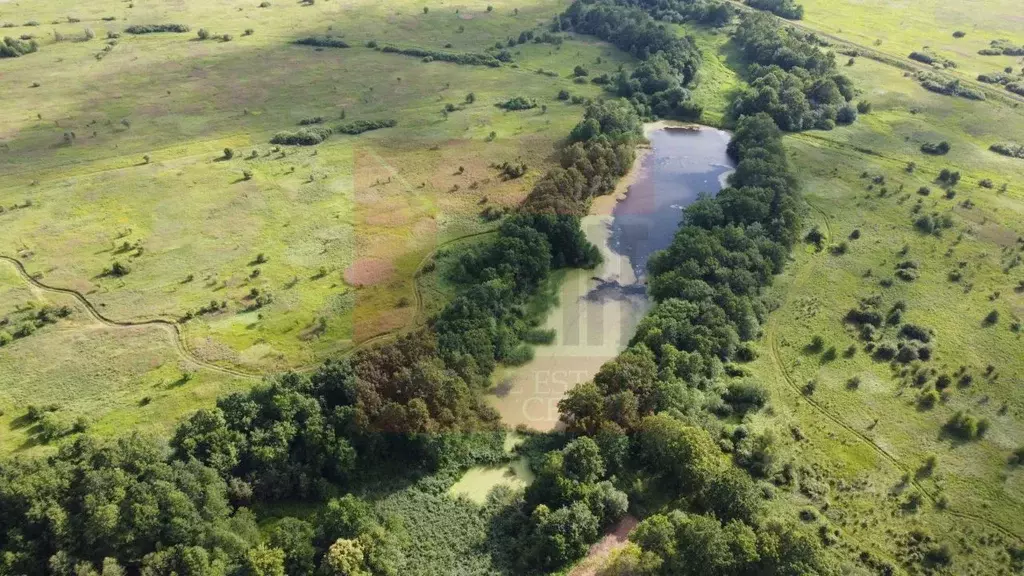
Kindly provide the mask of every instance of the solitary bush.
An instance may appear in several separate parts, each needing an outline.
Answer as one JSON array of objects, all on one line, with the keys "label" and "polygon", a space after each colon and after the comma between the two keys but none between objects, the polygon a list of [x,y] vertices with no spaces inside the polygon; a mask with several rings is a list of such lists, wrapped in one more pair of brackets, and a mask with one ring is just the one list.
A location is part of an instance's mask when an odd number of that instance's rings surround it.
[{"label": "solitary bush", "polygon": [[182,24],[152,24],[150,25],[133,25],[125,29],[126,33],[139,35],[139,34],[162,33],[168,32],[179,33],[190,32],[190,26]]},{"label": "solitary bush", "polygon": [[105,271],[107,275],[117,277],[122,277],[126,275],[130,272],[130,269],[119,261],[114,261],[110,268]]},{"label": "solitary bush", "polygon": [[836,122],[839,124],[851,124],[857,119],[857,109],[848,104],[838,110],[836,118]]},{"label": "solitary bush", "polygon": [[963,411],[957,411],[946,424],[945,428],[948,433],[962,440],[977,440],[984,436],[990,425],[986,419],[978,419],[971,415]]},{"label": "solitary bush", "polygon": [[516,96],[508,100],[496,104],[496,106],[508,111],[518,111],[531,109],[537,107],[537,102],[533,99],[528,99],[520,96]]},{"label": "solitary bush", "polygon": [[966,34],[965,32],[958,30],[953,32],[953,37],[956,38],[963,38]]},{"label": "solitary bush", "polygon": [[857,112],[862,114],[866,114],[871,112],[872,108],[872,104],[868,101],[864,100],[860,100],[857,104]]},{"label": "solitary bush", "polygon": [[920,148],[923,153],[934,155],[945,155],[950,151],[951,145],[945,141],[937,143],[923,143]]},{"label": "solitary bush", "polygon": [[940,397],[936,391],[932,389],[928,389],[921,392],[918,397],[917,402],[918,407],[922,409],[929,410],[938,404]]},{"label": "solitary bush", "polygon": [[576,77],[584,77],[589,75],[589,71],[582,66],[578,65],[574,67],[573,75]]},{"label": "solitary bush", "polygon": [[233,158],[234,156],[234,152],[232,148],[225,147],[223,151],[223,158],[229,160]]},{"label": "solitary bush", "polygon": [[998,323],[999,319],[999,312],[993,308],[986,316],[984,320],[984,324],[988,326],[994,325],[994,324]]},{"label": "solitary bush", "polygon": [[206,28],[200,28],[197,33],[197,35],[198,39],[202,40],[206,40],[210,38],[211,34]]}]

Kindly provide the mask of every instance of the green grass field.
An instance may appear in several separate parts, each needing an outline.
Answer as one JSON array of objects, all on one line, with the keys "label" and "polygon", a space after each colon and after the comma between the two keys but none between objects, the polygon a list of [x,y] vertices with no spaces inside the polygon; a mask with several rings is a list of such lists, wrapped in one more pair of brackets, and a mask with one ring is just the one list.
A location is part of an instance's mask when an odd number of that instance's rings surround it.
[{"label": "green grass field", "polygon": [[[0,255],[16,257],[39,283],[78,291],[95,309],[95,314],[73,296],[31,285],[10,262],[0,261],[0,330],[10,335],[46,305],[69,308],[70,314],[0,348],[0,453],[37,447],[39,430],[23,419],[28,405],[54,406],[60,419],[86,417],[92,430],[113,434],[133,427],[165,434],[180,416],[280,369],[302,368],[418,323],[453,293],[438,271],[417,274],[443,245],[440,260],[494,226],[479,216],[483,209],[515,206],[545,168],[583,109],[555,100],[560,89],[591,98],[602,94],[597,86],[572,82],[572,67],[584,63],[593,74],[611,73],[631,58],[591,38],[573,38],[560,47],[532,43],[512,48],[516,64],[495,69],[433,62],[371,50],[365,42],[475,52],[551,20],[568,2],[547,0],[457,3],[275,2],[266,9],[249,0],[133,5],[107,0],[87,4],[50,0],[33,3],[0,2],[0,21],[16,24],[2,33],[37,35],[40,52],[0,62],[4,86],[0,122]],[[794,463],[795,490],[778,490],[774,511],[790,517],[811,506],[819,511],[815,522],[842,534],[834,552],[863,574],[862,551],[918,574],[907,545],[913,531],[922,529],[957,552],[950,574],[994,574],[1006,569],[1006,547],[1024,539],[1024,470],[1008,463],[1010,452],[1024,444],[1024,340],[1011,326],[1024,316],[1024,161],[989,152],[990,144],[1024,140],[1024,112],[1010,100],[971,101],[927,92],[902,69],[866,57],[844,69],[874,108],[851,126],[787,136],[786,143],[809,204],[805,222],[825,233],[823,250],[801,244],[771,293],[777,307],[764,326],[756,360],[743,366],[771,389],[772,408],[747,422],[755,430],[772,430],[779,442],[778,461]],[[1020,58],[979,56],[976,52],[998,37],[1024,44],[1024,21],[1012,0],[961,3],[806,0],[805,26],[899,59],[925,46],[958,62],[957,78],[1021,66]],[[883,309],[905,301],[904,320],[934,330],[932,359],[910,367],[935,368],[924,383],[871,356],[844,317],[862,299],[875,296]],[[694,96],[711,124],[727,123],[729,98],[744,82],[738,55],[725,34],[679,25],[679,32],[693,34],[705,57]],[[398,126],[355,136],[335,135],[319,147],[273,147],[271,136],[315,115],[339,124],[343,111],[346,121],[396,119]],[[965,443],[943,433],[944,424],[960,409],[991,423],[983,438]],[[191,33],[121,36],[108,52],[106,34],[133,24],[188,23]],[[166,325],[114,326],[97,317],[128,323],[178,318],[214,302],[217,309],[180,324],[180,338]],[[931,408],[918,400],[944,374],[959,374],[961,365],[972,381],[949,386]],[[320,50],[291,43],[311,34],[342,36],[352,48]],[[531,168],[522,179],[503,182],[492,164],[521,157]],[[546,108],[506,113],[493,105],[514,95],[534,98]],[[952,227],[927,235],[913,225],[920,214],[947,216]],[[913,282],[894,278],[896,263],[916,260],[919,274]],[[924,156],[920,144],[945,140],[953,146],[948,156]],[[816,334],[839,354],[832,361],[806,348]],[[199,28],[234,36],[230,42],[195,39]],[[953,188],[935,181],[942,168],[962,173]],[[274,295],[269,304],[253,310],[253,289]],[[131,270],[121,278],[102,274],[116,260]],[[76,42],[88,27],[97,37]],[[463,107],[442,115],[446,103]]]},{"label": "green grass field", "polygon": [[[17,380],[41,402],[56,402],[71,414],[87,413],[100,427],[124,425],[149,383],[180,377],[174,364],[195,364],[189,385],[162,393],[177,409],[153,409],[158,427],[248,379],[211,372],[204,364],[258,376],[289,368],[303,368],[419,322],[448,294],[436,272],[424,274],[416,291],[413,277],[437,245],[494,227],[479,216],[482,210],[514,207],[551,163],[559,141],[579,119],[582,108],[555,99],[560,88],[588,98],[601,94],[599,86],[572,83],[572,66],[584,62],[593,74],[613,72],[630,58],[590,38],[572,39],[560,46],[530,43],[513,48],[515,63],[497,69],[432,62],[371,50],[365,42],[479,53],[501,40],[549,21],[565,2],[439,4],[425,14],[422,3],[277,3],[261,9],[258,2],[184,3],[160,7],[107,1],[81,5],[56,1],[0,5],[0,22],[18,23],[4,34],[34,34],[42,45],[37,53],[2,61],[5,91],[0,117],[0,254],[18,258],[33,276],[49,285],[79,291],[106,317],[119,322],[173,321],[215,303],[215,308],[180,325],[186,357],[176,353],[173,338],[158,328],[77,332],[75,349],[52,326],[0,352],[0,381]],[[269,143],[274,132],[296,130],[301,119],[320,115],[334,126],[344,121],[395,119],[399,126],[355,136],[336,135],[317,147],[276,147]],[[185,23],[192,32],[122,36],[106,53],[107,34],[134,24]],[[326,34],[341,36],[353,47],[319,49],[291,44],[297,38]],[[531,168],[525,177],[505,182],[490,164],[522,158]],[[508,113],[493,105],[516,95],[535,99],[547,108]],[[60,378],[42,373],[25,381],[23,365],[60,357]],[[24,409],[25,394],[7,389],[0,405],[11,419]],[[131,394],[101,394],[90,400],[59,391],[76,384],[99,391],[123,388]],[[196,39],[199,28],[234,36],[230,42]],[[272,302],[254,310],[253,289],[272,296]],[[102,275],[116,261],[130,268],[127,276]],[[11,431],[3,445],[21,446],[23,432]],[[5,277],[5,287],[24,290],[23,281]],[[446,103],[462,108],[443,116]],[[88,27],[96,38],[79,41]],[[34,19],[43,26],[19,26]]]},{"label": "green grass field", "polygon": [[[804,24],[811,28],[886,54],[906,60],[911,52],[927,49],[956,63],[957,68],[946,70],[959,77],[974,80],[979,74],[1001,71],[1008,66],[1020,71],[1022,57],[978,55],[978,51],[988,47],[991,40],[1006,39],[1019,45],[1024,44],[1024,22],[1019,3],[1012,0],[970,0],[952,3],[933,0],[916,0],[910,1],[864,0],[856,2],[838,2],[834,0],[808,0],[802,3],[805,8]],[[961,39],[952,35],[958,31],[966,33]]]},{"label": "green grass field", "polygon": [[[918,528],[953,547],[958,557],[948,574],[995,574],[1006,567],[1006,548],[1024,538],[1024,474],[1008,462],[1011,452],[1024,443],[1024,403],[1019,392],[1024,376],[1024,339],[1012,326],[1024,316],[1024,296],[1019,289],[1024,232],[1024,162],[990,153],[989,144],[1019,139],[1024,132],[1024,116],[1016,106],[994,101],[974,102],[927,92],[898,68],[862,58],[846,70],[874,108],[851,126],[788,136],[787,146],[808,200],[807,229],[816,226],[827,236],[821,252],[808,245],[797,250],[787,272],[778,280],[772,296],[779,306],[765,326],[757,360],[746,367],[772,388],[772,411],[751,421],[752,427],[773,430],[785,447],[779,456],[796,464],[799,489],[780,501],[780,514],[792,514],[795,507],[817,507],[821,524],[840,531],[840,553],[849,558],[865,550],[914,573],[922,566],[907,564],[910,533]],[[925,385],[865,352],[854,328],[843,321],[848,310],[870,296],[880,296],[883,311],[900,299],[908,305],[903,319],[934,330],[933,359],[913,365],[935,369]],[[983,440],[964,442],[943,433],[944,424],[960,409],[992,423]],[[973,378],[969,387],[953,382],[933,408],[923,408],[918,400],[923,390],[934,389],[937,374],[957,372],[962,365]],[[920,232],[913,224],[920,214],[949,215],[953,226],[937,235]],[[855,10],[851,4],[809,2],[806,25],[825,27],[816,14]],[[920,277],[910,283],[894,277],[895,265],[906,258],[918,261]],[[806,348],[816,334],[840,352],[834,361]],[[927,156],[918,149],[923,142],[949,141],[953,148],[947,156]],[[951,199],[937,177],[943,168],[962,172]],[[865,19],[848,17],[844,22],[870,22],[868,6],[857,5]],[[999,311],[999,322],[989,326],[983,321],[991,310]],[[846,242],[847,253],[835,256],[828,247]],[[909,503],[915,491],[924,501],[916,510]],[[933,471],[922,468],[932,454],[938,462]],[[955,283],[948,278],[954,269],[963,276]],[[976,37],[989,21],[977,21]],[[923,186],[932,190],[928,197],[916,193]],[[915,19],[918,10],[910,10],[905,19]],[[855,353],[848,358],[843,352],[852,345]],[[813,394],[804,387],[814,380]]]}]

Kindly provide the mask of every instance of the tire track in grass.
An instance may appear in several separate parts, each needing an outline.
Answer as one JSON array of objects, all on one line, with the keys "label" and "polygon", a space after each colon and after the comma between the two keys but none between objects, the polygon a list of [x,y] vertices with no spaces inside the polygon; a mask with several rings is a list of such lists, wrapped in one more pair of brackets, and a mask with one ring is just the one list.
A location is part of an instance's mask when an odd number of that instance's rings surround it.
[{"label": "tire track in grass", "polygon": [[[772,364],[786,383],[797,395],[801,399],[832,422],[872,448],[878,454],[908,477],[911,485],[918,489],[936,508],[939,499],[919,482],[914,471],[864,433],[854,427],[820,403],[804,393],[782,360],[774,320],[766,325],[766,339]],[[951,516],[980,523],[1020,543],[1024,543],[1024,538],[1014,531],[986,517],[969,513],[956,511],[947,506],[942,512]],[[808,202],[810,206],[824,218],[826,226],[831,233],[828,215],[821,209]],[[783,306],[788,303],[789,295],[788,291]],[[795,277],[807,277],[801,272]],[[777,319],[777,312],[772,315],[772,320]]]}]

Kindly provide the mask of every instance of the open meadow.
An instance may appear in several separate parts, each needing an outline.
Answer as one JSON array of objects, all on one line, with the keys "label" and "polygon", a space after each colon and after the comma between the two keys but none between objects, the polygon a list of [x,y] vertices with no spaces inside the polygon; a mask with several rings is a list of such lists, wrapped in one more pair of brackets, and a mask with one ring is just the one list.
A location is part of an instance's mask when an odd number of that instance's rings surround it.
[{"label": "open meadow", "polygon": [[[37,41],[38,51],[0,60],[0,454],[0,493],[0,572],[47,556],[53,573],[87,576],[115,556],[135,574],[185,574],[173,562],[205,555],[226,574],[255,574],[675,576],[679,574],[1010,575],[1024,570],[1024,97],[976,78],[980,74],[1022,75],[1024,56],[978,54],[1000,38],[1024,51],[1024,21],[1018,1],[804,0],[801,20],[747,17],[755,9],[727,0],[723,21],[686,12],[700,1],[552,0],[442,2],[349,0],[0,1],[0,35]],[[589,381],[563,391],[558,427],[510,432],[512,420],[486,403],[503,377],[539,357],[562,369],[557,332],[580,318],[547,318],[567,277],[607,284],[579,227],[594,195],[607,194],[628,171],[646,121],[690,119],[697,104],[701,123],[730,131],[733,179],[720,196],[694,199],[670,249],[653,255],[644,286],[649,310],[626,348]],[[201,534],[151,536],[135,518],[132,499],[152,477],[179,484]],[[155,449],[78,447],[57,453],[89,432],[113,438],[135,429],[153,435]],[[66,532],[38,525],[40,503],[81,520]],[[982,96],[974,99],[925,89],[922,71]],[[114,489],[98,471],[134,469],[134,457],[152,467]],[[27,459],[48,456],[60,463],[61,487]],[[957,65],[932,68],[907,58],[915,50],[950,59]],[[673,51],[624,50],[650,40]]]},{"label": "open meadow", "polygon": [[[809,236],[771,292],[776,309],[764,327],[757,360],[744,366],[772,387],[772,412],[755,418],[752,426],[772,429],[801,478],[800,489],[783,507],[815,507],[814,522],[842,534],[841,543],[853,556],[865,551],[914,572],[924,568],[913,560],[917,535],[946,542],[968,557],[950,573],[995,574],[1006,560],[1006,548],[1024,539],[1024,478],[1012,455],[1024,441],[1024,341],[1021,327],[1024,305],[1024,161],[990,152],[991,144],[1018,141],[1024,133],[1024,112],[1015,104],[998,101],[979,102],[928,92],[898,68],[860,57],[845,70],[873,107],[852,126],[787,136],[786,145],[809,204],[805,232]],[[842,13],[844,38],[859,41],[853,27],[874,21],[887,23],[869,28],[879,34],[897,22],[920,22],[935,13],[924,6],[904,7],[808,1],[804,25],[825,29]],[[898,306],[903,320],[928,331],[930,358],[887,359],[878,348],[893,339],[899,321],[887,317]],[[968,21],[973,36],[1002,34],[1014,17],[987,2],[977,19],[959,12],[968,5],[949,6],[950,28]],[[950,424],[959,412],[988,426],[981,438],[964,436]],[[863,322],[851,320],[851,311],[878,311],[885,319],[866,341]],[[921,144],[948,140],[952,148],[944,157],[922,154]],[[947,41],[945,30],[913,29],[934,46]],[[957,180],[942,182],[942,170],[958,173]],[[1024,25],[1010,26],[1019,36]]]},{"label": "open meadow", "polygon": [[[536,29],[565,7],[559,2],[448,6],[425,13],[420,3],[275,3],[265,8],[254,2],[153,4],[91,3],[87,6],[57,2],[0,4],[4,34],[32,34],[41,44],[37,53],[3,61],[4,106],[0,113],[0,254],[19,259],[29,274],[49,286],[75,290],[114,322],[177,321],[179,336],[160,329],[81,334],[79,351],[58,364],[61,376],[41,375],[19,385],[71,414],[101,421],[115,411],[133,412],[148,383],[195,373],[170,404],[154,410],[165,425],[195,406],[193,386],[210,386],[206,400],[240,382],[288,368],[305,368],[376,338],[420,324],[445,294],[444,281],[426,265],[435,246],[494,228],[491,220],[520,201],[532,183],[552,162],[557,145],[581,114],[581,106],[555,99],[560,89],[585,98],[600,94],[598,85],[572,83],[572,67],[582,61],[596,72],[612,72],[629,57],[588,37],[556,45],[530,42],[513,47],[515,63],[496,67],[459,65],[373,50],[366,43],[474,53],[493,47],[494,41]],[[312,118],[331,126],[359,121],[395,120],[398,125],[356,135],[336,134],[318,147],[271,145],[274,134],[295,131]],[[61,358],[69,351],[45,329],[4,351],[0,381],[20,380],[22,361]],[[87,388],[137,388],[131,395],[103,394],[100,402],[48,392],[77,381]],[[127,34],[128,25],[169,22],[189,25],[186,33]],[[297,39],[328,35],[345,40],[349,49],[295,45]],[[494,105],[517,96],[537,101],[537,108],[507,112]],[[526,163],[524,176],[509,180],[493,164]],[[24,405],[18,394],[0,402],[10,421]],[[163,359],[145,364],[124,350],[149,349]],[[88,364],[103,364],[117,375],[115,386]],[[24,289],[24,279],[5,275],[5,288]]]}]

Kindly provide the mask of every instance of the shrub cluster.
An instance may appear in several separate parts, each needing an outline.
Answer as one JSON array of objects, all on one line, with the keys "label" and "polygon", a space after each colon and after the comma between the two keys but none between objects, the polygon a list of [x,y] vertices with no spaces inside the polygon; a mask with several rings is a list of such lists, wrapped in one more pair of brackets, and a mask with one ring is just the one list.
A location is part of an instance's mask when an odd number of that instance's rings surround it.
[{"label": "shrub cluster", "polygon": [[271,144],[286,145],[292,145],[311,146],[319,144],[328,139],[332,133],[331,128],[314,126],[300,129],[294,132],[281,131],[274,135],[271,140]]},{"label": "shrub cluster", "polygon": [[992,151],[1002,155],[1007,156],[1024,159],[1024,145],[1012,143],[997,143],[991,145],[989,149]]},{"label": "shrub cluster", "polygon": [[328,36],[311,36],[295,40],[294,44],[301,45],[319,47],[344,48],[350,48],[349,44],[340,38]]},{"label": "shrub cluster", "polygon": [[914,51],[910,53],[908,57],[913,60],[933,66],[933,67],[942,69],[949,68],[956,68],[957,66],[955,62],[926,50],[921,51]]},{"label": "shrub cluster", "polygon": [[980,55],[993,55],[1024,56],[1024,45],[1017,45],[1006,39],[998,39],[990,42],[990,47],[978,51]]},{"label": "shrub cluster", "polygon": [[538,105],[537,100],[525,98],[520,96],[516,96],[505,101],[499,102],[495,106],[508,111],[518,111],[536,108]]},{"label": "shrub cluster", "polygon": [[30,53],[38,51],[38,44],[34,39],[24,40],[20,40],[10,37],[4,37],[0,43],[0,58],[9,58],[18,57]]},{"label": "shrub cluster", "polygon": [[184,33],[190,31],[190,26],[182,24],[152,24],[150,25],[134,25],[130,26],[125,29],[126,33],[139,35],[144,34],[173,32],[174,33]]},{"label": "shrub cluster", "polygon": [[942,94],[962,97],[974,100],[985,100],[986,98],[984,93],[978,90],[962,84],[959,79],[948,79],[936,74],[925,72],[918,72],[916,77],[921,86],[930,91]]},{"label": "shrub cluster", "polygon": [[938,143],[927,142],[921,145],[920,149],[924,153],[932,155],[945,155],[951,150],[951,146],[947,141],[942,141]]},{"label": "shrub cluster", "polygon": [[384,119],[380,120],[359,120],[339,125],[333,130],[338,133],[350,135],[357,135],[369,131],[380,129],[393,127],[397,125],[397,120],[391,119]]},{"label": "shrub cluster", "polygon": [[378,48],[383,53],[394,53],[409,56],[419,57],[428,62],[435,60],[464,65],[473,65],[493,67],[500,67],[503,60],[489,54],[475,53],[452,53],[413,47],[409,48],[400,48],[389,45]]}]

